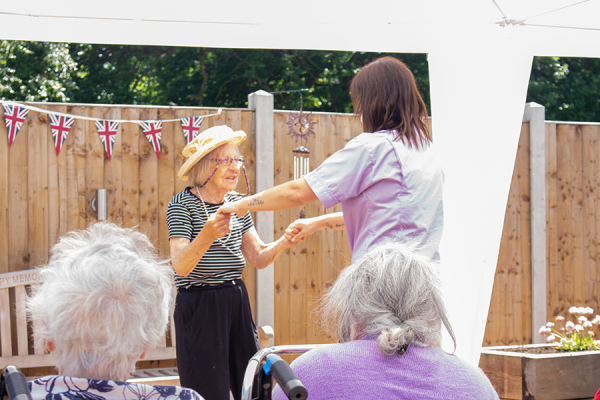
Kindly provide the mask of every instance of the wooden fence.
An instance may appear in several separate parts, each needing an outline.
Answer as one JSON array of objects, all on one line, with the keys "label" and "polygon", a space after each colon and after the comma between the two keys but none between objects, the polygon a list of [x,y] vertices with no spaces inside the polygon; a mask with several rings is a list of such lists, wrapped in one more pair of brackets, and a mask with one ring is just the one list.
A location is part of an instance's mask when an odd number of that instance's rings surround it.
[{"label": "wooden fence", "polygon": [[[156,154],[138,125],[133,123],[121,123],[115,140],[112,159],[108,160],[93,121],[76,119],[59,155],[56,153],[47,114],[31,111],[13,144],[9,149],[4,123],[0,126],[0,157],[0,226],[4,227],[0,232],[0,273],[29,269],[43,264],[48,260],[49,250],[59,237],[72,230],[83,229],[96,221],[96,213],[90,206],[97,189],[107,188],[108,219],[125,227],[137,226],[153,241],[165,258],[169,256],[168,232],[166,222],[166,207],[172,196],[185,188],[186,184],[178,179],[177,173],[184,160],[181,154],[185,141],[180,122],[163,123],[160,159]],[[179,118],[214,113],[216,109],[74,105],[53,105],[42,103],[35,106],[55,111],[104,119],[146,120]],[[218,116],[207,118],[202,122],[202,130],[217,125],[226,124],[237,130],[241,129],[249,134],[249,139],[240,147],[248,161],[246,166],[250,181],[254,182],[255,173],[254,142],[254,111],[245,109],[228,109]],[[249,267],[244,273],[253,307],[255,306],[255,270]],[[241,179],[238,189],[245,192],[245,182]]]},{"label": "wooden fence", "polygon": [[[325,288],[333,283],[342,269],[351,263],[351,255],[347,239],[344,231],[324,230],[289,249],[275,262],[275,344],[284,344],[329,343],[333,340],[320,328],[318,316],[314,311],[317,300]],[[310,150],[310,170],[315,168],[336,151],[344,147],[347,142],[362,132],[362,122],[349,114],[334,114],[312,113],[312,121],[317,123],[314,127],[315,135],[301,143],[288,134],[290,127],[284,123],[289,119],[289,112],[276,111],[274,117],[275,145],[275,184],[281,184],[294,178],[292,149],[302,144]],[[298,218],[301,208],[275,212],[275,238],[280,237],[289,224]],[[306,216],[311,217],[341,211],[340,204],[327,210],[319,201],[306,206]]]},{"label": "wooden fence", "polygon": [[[546,235],[547,247],[547,314],[549,322],[559,315],[567,316],[570,306],[585,306],[593,308],[599,315],[600,275],[597,261],[600,239],[600,223],[596,216],[600,209],[600,124],[574,124],[546,122],[546,191],[547,213]],[[529,246],[530,242],[529,173],[529,124],[524,122],[521,134],[510,191],[492,297],[483,345],[522,344],[531,342],[531,267]]]},{"label": "wooden fence", "polygon": [[[106,158],[102,144],[92,121],[76,120],[59,156],[56,155],[47,115],[32,111],[10,149],[5,139],[0,143],[0,227],[0,273],[29,269],[46,262],[52,245],[68,231],[85,228],[97,220],[90,204],[97,188],[107,188],[109,219],[126,227],[139,226],[157,246],[166,258],[169,254],[165,207],[173,195],[186,187],[175,175],[183,161],[181,151],[185,143],[179,122],[168,122],[163,125],[161,157],[157,157],[137,124],[121,124],[115,143],[112,161]],[[547,274],[548,300],[547,311],[549,318],[565,313],[570,306],[589,306],[598,312],[599,276],[596,262],[600,231],[595,215],[600,209],[600,191],[598,187],[600,171],[600,126],[547,123]],[[531,341],[531,295],[529,185],[529,124],[524,122],[516,158],[485,337],[484,345],[527,343]],[[323,231],[285,252],[275,263],[275,344],[331,342],[321,328],[314,310],[319,295],[334,281],[341,270],[350,263],[350,252],[344,231]],[[293,148],[302,144],[311,151],[310,161],[312,170],[362,131],[362,124],[351,115],[312,113],[316,135],[301,143],[288,134],[289,112],[276,111],[274,115],[275,155],[275,185],[293,179]],[[99,118],[132,119],[168,119],[213,113],[215,109],[151,107],[35,104],[48,109]],[[202,125],[202,130],[215,125],[225,124],[248,133],[250,138],[242,146],[252,190],[255,186],[255,110],[227,109],[220,116],[207,118]],[[297,209],[275,212],[275,238],[279,237],[301,211]],[[256,275],[254,268],[246,268],[243,276],[255,309]],[[308,217],[342,210],[339,205],[328,210],[317,202],[306,207]],[[0,123],[0,138],[6,138],[6,128]],[[238,191],[244,191],[244,182],[240,181]]]}]

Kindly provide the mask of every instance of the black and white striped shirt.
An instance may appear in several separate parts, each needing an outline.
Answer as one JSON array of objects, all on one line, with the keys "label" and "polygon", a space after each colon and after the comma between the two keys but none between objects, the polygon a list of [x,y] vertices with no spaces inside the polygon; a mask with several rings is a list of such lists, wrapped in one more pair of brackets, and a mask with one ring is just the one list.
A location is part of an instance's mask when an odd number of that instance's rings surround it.
[{"label": "black and white striped shirt", "polygon": [[[175,274],[175,280],[177,288],[188,288],[192,286],[215,286],[234,279],[241,279],[241,275],[245,265],[245,260],[241,251],[242,235],[254,226],[250,213],[240,219],[236,215],[232,215],[232,229],[230,237],[225,237],[215,240],[190,274],[186,278]],[[192,188],[188,187],[173,197],[168,206],[167,213],[167,223],[169,231],[169,239],[176,237],[188,238],[192,242],[203,228],[208,217],[200,199],[190,192]],[[209,215],[214,214],[224,203],[214,204],[204,202]],[[226,201],[235,201],[241,199],[240,194],[227,194],[225,197]]]}]

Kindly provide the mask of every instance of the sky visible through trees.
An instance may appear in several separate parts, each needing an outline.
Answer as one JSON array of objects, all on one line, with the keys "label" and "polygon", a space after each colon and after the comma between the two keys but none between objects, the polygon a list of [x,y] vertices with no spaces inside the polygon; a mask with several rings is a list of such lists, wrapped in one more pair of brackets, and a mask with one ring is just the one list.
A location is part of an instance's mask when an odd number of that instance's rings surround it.
[{"label": "sky visible through trees", "polygon": [[[405,62],[413,72],[419,89],[430,111],[428,63],[426,54],[404,54],[302,50],[221,49],[181,47],[102,45],[12,41],[0,41],[0,98],[7,100],[110,104],[234,107],[247,108],[247,95],[260,89],[270,92],[303,89],[303,109],[309,111],[352,112],[349,90],[350,81],[359,68],[379,56],[391,55]],[[526,102],[533,101],[546,106],[546,120],[600,122],[600,59],[585,58],[535,57],[533,64]],[[300,94],[293,92],[275,94],[275,109],[296,110],[300,109]]]}]

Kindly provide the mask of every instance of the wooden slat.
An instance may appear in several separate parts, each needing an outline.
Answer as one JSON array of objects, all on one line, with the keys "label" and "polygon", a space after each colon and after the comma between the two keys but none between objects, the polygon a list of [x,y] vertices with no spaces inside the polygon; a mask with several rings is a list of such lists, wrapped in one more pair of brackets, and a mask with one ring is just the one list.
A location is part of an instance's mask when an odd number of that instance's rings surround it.
[{"label": "wooden slat", "polygon": [[573,299],[571,295],[573,282],[572,273],[573,266],[572,261],[571,238],[571,221],[570,214],[572,194],[571,186],[570,149],[569,142],[571,138],[569,127],[564,125],[557,125],[557,161],[558,195],[560,200],[558,203],[558,222],[557,226],[559,246],[558,250],[559,264],[558,295],[559,308],[563,312],[571,306]]},{"label": "wooden slat", "polygon": [[[107,191],[107,219],[112,222],[122,226],[123,223],[122,201],[123,193],[123,179],[122,156],[122,133],[123,125],[136,125],[131,123],[119,124],[119,128],[115,140],[111,160],[106,159],[104,163],[104,187]],[[121,107],[109,107],[104,112],[104,119],[121,119]]]},{"label": "wooden slat", "polygon": [[553,319],[560,313],[560,306],[558,289],[559,279],[559,257],[558,250],[559,246],[558,233],[558,184],[557,161],[557,139],[556,124],[552,123],[546,123],[546,160],[547,224],[546,229],[547,251],[547,317]]},{"label": "wooden slat", "polygon": [[10,308],[9,297],[9,292],[8,288],[3,288],[5,289],[0,289],[0,349],[2,353],[2,357],[10,356],[12,355],[11,334]]},{"label": "wooden slat", "polygon": [[27,119],[28,129],[27,169],[28,177],[28,231],[27,240],[29,247],[30,266],[42,265],[47,261],[49,248],[48,243],[49,222],[48,185],[48,174],[46,170],[48,166],[48,114],[30,112]]},{"label": "wooden slat", "polygon": [[[169,237],[166,217],[167,207],[171,199],[175,194],[175,176],[174,172],[175,164],[175,125],[182,125],[178,122],[165,122],[162,127],[161,144],[161,155],[158,161],[158,246],[160,251],[163,256],[168,257],[170,253],[169,244]],[[158,118],[162,120],[175,118],[175,113],[173,109],[161,109],[158,113]]]},{"label": "wooden slat", "polygon": [[596,284],[595,273],[598,267],[596,261],[597,257],[596,226],[596,193],[599,183],[596,173],[596,164],[599,158],[598,147],[598,133],[597,126],[584,126],[582,129],[582,167],[583,191],[582,196],[583,200],[582,209],[583,261],[581,266],[583,281],[583,301],[586,306],[591,306],[594,310],[598,310],[597,305],[597,297],[595,297],[594,288]]},{"label": "wooden slat", "polygon": [[518,273],[519,275],[518,286],[514,300],[518,306],[516,309],[516,322],[512,340],[516,344],[527,344],[532,342],[531,331],[532,311],[531,298],[531,223],[530,200],[531,196],[530,187],[530,140],[529,127],[523,126],[521,132],[517,155],[519,167],[519,194],[518,198],[519,204],[518,222],[519,226],[519,248]]},{"label": "wooden slat", "polygon": [[[589,211],[588,219],[592,219],[595,223],[595,235],[592,240],[595,245],[595,254],[592,250],[589,257],[594,257],[590,266],[589,284],[591,287],[588,294],[588,288],[586,288],[586,298],[588,302],[588,306],[592,307],[596,312],[600,314],[600,306],[599,302],[600,294],[600,276],[599,272],[600,264],[597,258],[600,251],[600,218],[595,217],[600,215],[600,191],[594,189],[595,208]],[[598,158],[600,157],[600,126],[595,126],[595,161],[592,168],[587,171],[588,174],[592,174],[594,178],[594,187],[597,188],[600,183],[600,163]]]},{"label": "wooden slat", "polygon": [[9,236],[8,241],[9,245],[8,250],[8,271],[17,271],[27,269],[30,263],[30,256],[28,246],[28,209],[28,148],[29,136],[28,132],[32,119],[36,117],[31,111],[9,150],[9,170],[8,219]]},{"label": "wooden slat", "polygon": [[[140,228],[150,239],[154,245],[158,245],[158,159],[157,155],[141,129],[138,127],[140,146]],[[140,110],[140,120],[157,120],[157,109],[148,109]]]},{"label": "wooden slat", "polygon": [[26,294],[24,286],[16,286],[15,289],[16,317],[16,321],[18,350],[18,355],[22,356],[24,355],[28,355],[28,336],[27,327],[26,314],[20,305],[24,304]]},{"label": "wooden slat", "polygon": [[[84,229],[86,225],[86,128],[90,122],[80,119],[75,119],[62,151],[66,153],[66,158],[67,169],[66,173],[67,185],[67,231]],[[66,112],[76,115],[86,115],[87,111],[85,107],[68,107]]]},{"label": "wooden slat", "polygon": [[[0,123],[0,151],[0,273],[4,273],[9,271],[9,219],[8,215],[9,211],[9,153],[10,155],[8,141],[3,138],[7,138],[7,132],[5,124]],[[3,107],[0,107],[0,120],[4,121]]]},{"label": "wooden slat", "polygon": [[571,186],[572,190],[571,213],[571,231],[573,258],[573,294],[570,296],[573,300],[573,304],[585,305],[585,299],[584,249],[583,216],[583,148],[581,127],[577,126],[571,129],[571,139],[569,143],[571,147]]},{"label": "wooden slat", "polygon": [[[123,226],[129,228],[139,225],[140,220],[140,215],[139,210],[140,202],[139,193],[140,187],[139,166],[140,158],[139,153],[140,137],[140,129],[138,125],[129,123],[121,125],[122,167],[124,172],[122,178],[122,198]],[[131,120],[135,120],[139,119],[139,109],[131,108],[123,108],[121,115],[122,119]]]},{"label": "wooden slat", "polygon": [[[290,320],[296,317],[290,314],[290,277],[291,259],[296,258],[296,254],[299,244],[295,248],[287,249],[275,262],[274,280],[275,288],[274,292],[275,326],[273,327],[275,334],[274,341],[275,345],[286,344],[290,344]],[[282,137],[281,133],[285,128],[285,120],[288,114],[286,113],[274,113],[274,132],[275,136],[274,143],[274,153],[282,155],[289,151],[289,147]],[[283,157],[275,157],[274,162],[274,184],[277,185],[287,182],[290,178],[289,174],[290,166],[290,160]],[[288,226],[290,211],[288,210],[274,211],[275,236],[280,237]],[[286,361],[291,361],[286,357]]]},{"label": "wooden slat", "polygon": [[170,315],[170,319],[169,326],[170,333],[171,345],[172,347],[176,347],[176,339],[175,328],[174,319],[173,315]]},{"label": "wooden slat", "polygon": [[[104,183],[104,163],[109,162],[100,137],[99,136],[94,121],[88,121],[85,134],[86,149],[87,149],[85,161],[85,182],[86,188],[85,192],[86,216],[86,228],[97,221],[97,212],[92,209],[92,201],[96,196],[97,189],[105,188]],[[90,107],[88,110],[88,116],[96,118],[101,121],[104,117],[104,112],[103,107]]]},{"label": "wooden slat", "polygon": [[[67,209],[68,205],[67,186],[67,139],[63,144],[61,151],[57,157],[51,126],[48,122],[46,134],[45,135],[47,151],[48,170],[48,244],[50,248],[58,241],[59,237],[67,234]],[[68,111],[66,105],[49,105],[44,108],[54,111],[64,113]]]}]

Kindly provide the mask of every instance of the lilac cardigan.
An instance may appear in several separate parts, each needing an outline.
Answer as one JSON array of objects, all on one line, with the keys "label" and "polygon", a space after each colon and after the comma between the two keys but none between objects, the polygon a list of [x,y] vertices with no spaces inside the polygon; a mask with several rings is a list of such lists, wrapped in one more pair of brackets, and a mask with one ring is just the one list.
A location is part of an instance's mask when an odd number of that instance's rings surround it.
[{"label": "lilac cardigan", "polygon": [[[480,369],[471,366],[453,355],[448,354],[440,348],[411,346],[404,356],[385,357],[380,351],[377,344],[374,340],[366,338],[361,340],[319,348],[306,353],[292,363],[292,367],[307,389],[309,400],[332,399],[384,399],[427,400],[431,399],[460,400],[466,399],[497,400],[498,396],[488,379]],[[273,400],[282,400],[287,398],[278,385],[273,391]]]}]

